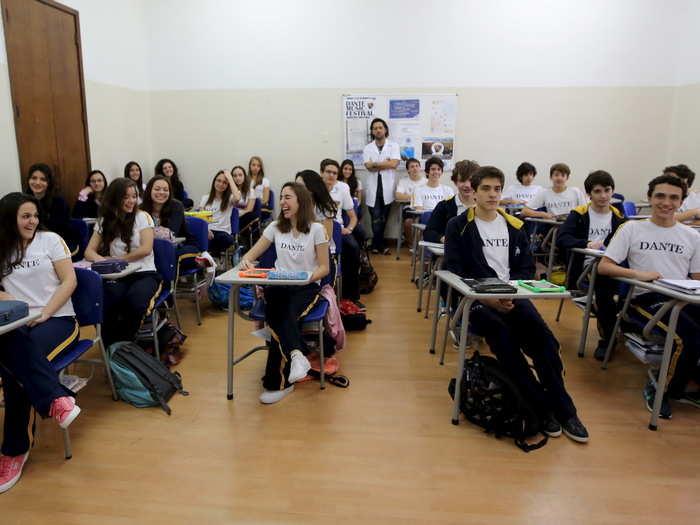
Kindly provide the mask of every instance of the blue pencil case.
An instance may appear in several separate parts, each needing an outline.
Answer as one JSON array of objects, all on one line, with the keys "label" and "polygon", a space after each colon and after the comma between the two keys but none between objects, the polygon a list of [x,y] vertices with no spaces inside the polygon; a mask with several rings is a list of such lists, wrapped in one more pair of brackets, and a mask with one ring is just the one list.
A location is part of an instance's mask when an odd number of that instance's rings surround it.
[{"label": "blue pencil case", "polygon": [[13,300],[2,300],[0,303],[0,326],[4,326],[29,315],[29,311],[27,302]]},{"label": "blue pencil case", "polygon": [[274,270],[269,272],[267,278],[271,280],[308,280],[308,272],[302,271],[276,270]]}]

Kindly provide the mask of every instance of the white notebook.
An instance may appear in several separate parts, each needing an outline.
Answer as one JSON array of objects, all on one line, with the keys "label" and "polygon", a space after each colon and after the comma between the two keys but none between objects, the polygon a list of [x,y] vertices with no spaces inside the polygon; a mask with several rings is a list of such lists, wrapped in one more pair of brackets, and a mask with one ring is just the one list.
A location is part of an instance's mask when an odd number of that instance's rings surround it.
[{"label": "white notebook", "polygon": [[672,289],[686,293],[693,294],[700,294],[700,280],[689,280],[667,279],[662,278],[655,281],[657,283]]}]

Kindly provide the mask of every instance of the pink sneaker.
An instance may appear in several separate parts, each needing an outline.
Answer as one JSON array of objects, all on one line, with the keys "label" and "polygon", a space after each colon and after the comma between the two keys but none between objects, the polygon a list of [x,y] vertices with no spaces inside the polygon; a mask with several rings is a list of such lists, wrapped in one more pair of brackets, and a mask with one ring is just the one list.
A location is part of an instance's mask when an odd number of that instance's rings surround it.
[{"label": "pink sneaker", "polygon": [[54,418],[61,428],[67,428],[79,414],[81,410],[75,403],[75,398],[66,396],[55,399],[52,404],[48,415]]},{"label": "pink sneaker", "polygon": [[6,492],[14,486],[21,476],[23,467],[28,458],[29,452],[18,456],[8,456],[0,455],[0,493]]}]

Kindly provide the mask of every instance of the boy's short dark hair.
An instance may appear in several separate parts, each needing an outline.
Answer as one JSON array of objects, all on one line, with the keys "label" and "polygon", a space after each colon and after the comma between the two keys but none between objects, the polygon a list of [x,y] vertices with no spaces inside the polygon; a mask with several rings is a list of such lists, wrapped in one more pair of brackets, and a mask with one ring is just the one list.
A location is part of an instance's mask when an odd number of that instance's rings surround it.
[{"label": "boy's short dark hair", "polygon": [[663,175],[656,177],[649,182],[647,197],[651,199],[656,186],[660,184],[667,184],[675,186],[681,188],[682,192],[682,198],[684,201],[687,196],[688,191],[687,186],[684,181],[679,178],[678,176],[668,173]]},{"label": "boy's short dark hair", "polygon": [[442,160],[436,157],[431,157],[426,161],[425,166],[425,170],[426,174],[429,172],[432,165],[438,165],[443,172],[444,168],[444,164]]},{"label": "boy's short dark hair", "polygon": [[410,164],[415,163],[419,165],[420,167],[420,161],[414,158],[411,158],[407,160],[405,164],[407,170],[409,168]]},{"label": "boy's short dark hair", "polygon": [[320,167],[320,171],[323,172],[327,166],[331,165],[336,167],[340,173],[340,166],[338,162],[333,159],[328,158],[321,160]]},{"label": "boy's short dark hair", "polygon": [[489,178],[497,178],[500,182],[502,188],[505,181],[505,177],[502,171],[496,167],[490,166],[485,166],[478,169],[471,178],[471,182],[472,188],[476,191],[483,180]]},{"label": "boy's short dark hair", "polygon": [[479,164],[475,161],[471,160],[461,160],[456,163],[452,171],[451,181],[455,183],[460,182],[467,180],[470,180],[476,171],[480,168]]},{"label": "boy's short dark hair", "polygon": [[615,185],[613,177],[607,172],[602,170],[598,170],[590,173],[587,177],[584,182],[584,186],[586,194],[591,194],[595,186],[599,185],[605,187],[611,187],[614,191]]},{"label": "boy's short dark hair", "polygon": [[670,166],[664,168],[663,174],[672,174],[677,176],[684,180],[689,188],[692,186],[695,178],[695,174],[687,165],[683,164],[678,164],[680,165]]},{"label": "boy's short dark hair", "polygon": [[525,174],[531,173],[535,176],[537,175],[537,171],[534,165],[528,162],[522,162],[518,167],[516,171],[516,177],[519,182],[522,183],[522,179]]},{"label": "boy's short dark hair", "polygon": [[558,171],[565,174],[565,175],[570,176],[571,171],[568,165],[564,163],[554,163],[550,168],[550,179],[554,171]]}]

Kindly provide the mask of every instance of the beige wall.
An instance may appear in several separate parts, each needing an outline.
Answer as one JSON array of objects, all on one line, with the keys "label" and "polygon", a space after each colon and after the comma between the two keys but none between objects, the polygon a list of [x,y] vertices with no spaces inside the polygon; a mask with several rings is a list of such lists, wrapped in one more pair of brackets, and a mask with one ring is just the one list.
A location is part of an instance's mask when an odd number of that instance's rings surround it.
[{"label": "beige wall", "polygon": [[[581,187],[587,173],[595,169],[606,169],[615,176],[620,191],[630,198],[641,197],[642,180],[647,180],[667,162],[675,92],[673,87],[648,88],[479,88],[432,90],[459,93],[459,108],[456,152],[458,158],[468,158],[500,167],[512,182],[517,164],[527,159],[538,167],[540,184],[547,184],[549,164],[565,161],[573,168],[572,183]],[[220,168],[246,163],[251,154],[261,154],[275,189],[303,168],[318,169],[318,161],[326,156],[341,159],[342,130],[340,104],[342,93],[357,92],[351,89],[262,89],[256,90],[157,91],[152,93],[153,157],[170,156],[178,163],[188,190],[195,198],[206,192],[214,173]],[[390,90],[396,93],[422,90]]]},{"label": "beige wall", "polygon": [[[667,164],[685,163],[691,167],[696,173],[700,173],[700,83],[676,88],[672,116],[672,124],[669,143],[669,151],[667,157]],[[700,184],[695,183],[696,190]]]}]

